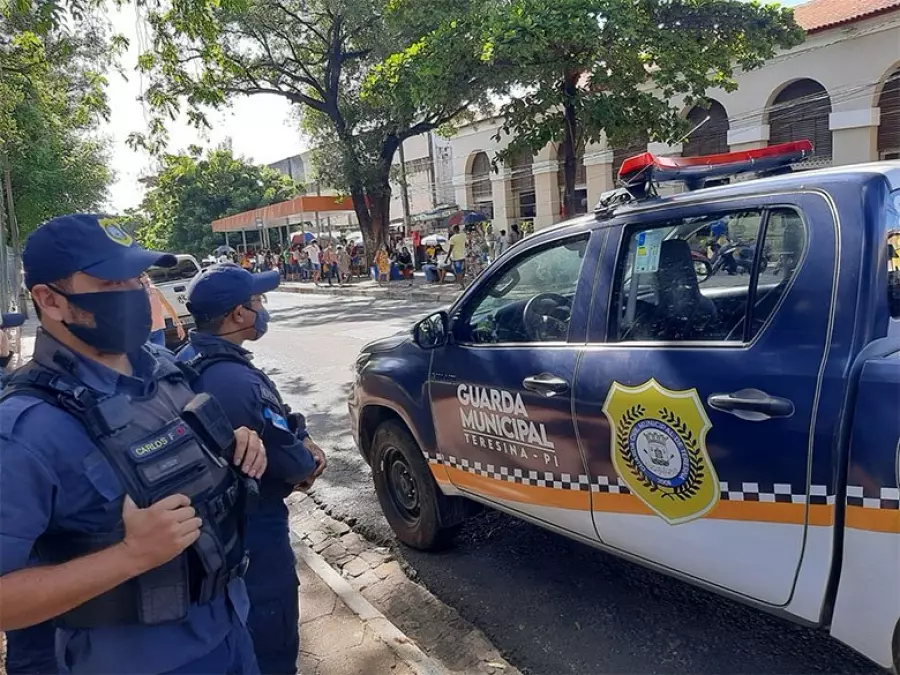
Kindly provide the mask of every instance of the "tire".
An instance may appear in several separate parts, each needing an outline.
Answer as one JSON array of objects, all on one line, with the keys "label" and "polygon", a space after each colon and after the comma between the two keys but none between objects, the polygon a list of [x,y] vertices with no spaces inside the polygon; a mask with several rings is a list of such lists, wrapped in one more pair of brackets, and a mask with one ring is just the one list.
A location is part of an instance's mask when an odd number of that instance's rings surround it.
[{"label": "tire", "polygon": [[399,422],[391,420],[380,425],[373,437],[371,463],[375,488],[383,513],[399,540],[410,547],[425,551],[441,549],[448,545],[460,527],[454,512],[460,511],[454,503],[458,498],[448,498],[440,492],[421,450],[409,431]]}]

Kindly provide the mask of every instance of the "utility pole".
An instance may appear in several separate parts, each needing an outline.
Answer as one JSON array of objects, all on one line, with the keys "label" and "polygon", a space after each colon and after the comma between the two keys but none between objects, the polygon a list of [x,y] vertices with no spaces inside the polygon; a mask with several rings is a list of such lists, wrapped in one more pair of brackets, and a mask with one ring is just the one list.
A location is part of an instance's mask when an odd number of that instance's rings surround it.
[{"label": "utility pole", "polygon": [[9,311],[10,307],[9,300],[9,291],[8,287],[10,278],[8,257],[7,238],[6,212],[4,194],[5,190],[0,189],[0,312],[4,312]]},{"label": "utility pole", "polygon": [[406,169],[405,154],[403,142],[401,142],[399,146],[400,171],[401,183],[400,181],[403,215],[403,219],[405,236],[409,234],[410,220],[410,209]]},{"label": "utility pole", "polygon": [[437,208],[438,204],[437,173],[435,165],[436,160],[433,133],[432,131],[427,132],[429,164],[429,178],[432,201],[432,208]]}]

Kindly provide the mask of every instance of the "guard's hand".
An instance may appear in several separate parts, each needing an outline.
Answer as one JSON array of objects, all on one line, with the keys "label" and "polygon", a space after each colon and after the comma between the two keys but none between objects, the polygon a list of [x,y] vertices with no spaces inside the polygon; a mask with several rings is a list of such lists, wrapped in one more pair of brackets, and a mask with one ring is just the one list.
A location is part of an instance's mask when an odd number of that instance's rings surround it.
[{"label": "guard's hand", "polygon": [[323,450],[313,441],[308,436],[304,441],[304,446],[314,458],[316,464],[316,468],[310,477],[313,479],[319,477],[325,470],[327,466],[327,460]]},{"label": "guard's hand", "polygon": [[201,519],[197,517],[188,497],[182,494],[176,494],[165,498],[144,509],[138,508],[129,496],[125,497],[122,514],[125,532],[125,536],[122,543],[140,574],[169,562],[196,541],[200,535]]},{"label": "guard's hand", "polygon": [[267,465],[267,459],[264,444],[256,432],[245,427],[240,427],[234,431],[235,441],[235,446],[233,460],[234,465],[239,467],[244,474],[258,480],[263,474]]},{"label": "guard's hand", "polygon": [[183,325],[184,324],[179,323],[177,324],[176,325],[176,334],[178,339],[183,341],[186,335]]}]

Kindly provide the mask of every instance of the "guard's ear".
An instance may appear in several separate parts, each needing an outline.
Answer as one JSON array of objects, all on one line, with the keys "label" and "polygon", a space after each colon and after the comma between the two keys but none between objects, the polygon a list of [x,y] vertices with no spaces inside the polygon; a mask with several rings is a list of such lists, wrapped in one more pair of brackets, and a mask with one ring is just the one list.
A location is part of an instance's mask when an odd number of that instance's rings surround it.
[{"label": "guard's ear", "polygon": [[69,316],[68,302],[65,297],[54,291],[50,286],[43,284],[37,284],[31,290],[31,296],[37,311],[42,318],[45,317],[50,320],[60,322],[66,320]]}]

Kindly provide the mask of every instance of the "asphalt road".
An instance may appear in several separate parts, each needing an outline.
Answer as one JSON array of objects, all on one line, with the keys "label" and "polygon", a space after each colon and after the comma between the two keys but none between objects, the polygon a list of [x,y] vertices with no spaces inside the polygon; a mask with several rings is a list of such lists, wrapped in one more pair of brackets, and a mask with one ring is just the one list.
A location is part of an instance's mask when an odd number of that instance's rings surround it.
[{"label": "asphalt road", "polygon": [[[798,626],[722,598],[490,510],[467,524],[453,549],[437,554],[425,554],[404,548],[398,550],[430,591],[483,630],[511,662],[527,673],[544,674],[643,673],[775,674],[802,673],[878,673],[880,669],[830,638],[826,633]],[[314,496],[333,515],[358,526],[368,537],[388,542],[393,540],[374,495],[369,469],[357,453],[349,433],[346,398],[352,375],[351,368],[360,347],[368,341],[401,330],[436,307],[386,300],[327,297],[272,293],[268,305],[273,320],[269,334],[253,346],[257,363],[274,378],[287,402],[306,414],[312,433],[329,454],[329,469],[316,485]]]}]

